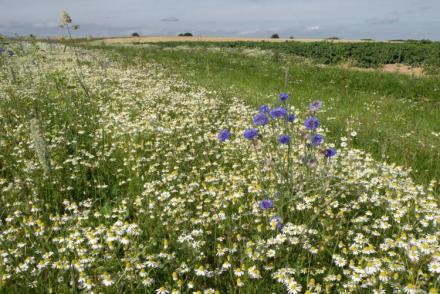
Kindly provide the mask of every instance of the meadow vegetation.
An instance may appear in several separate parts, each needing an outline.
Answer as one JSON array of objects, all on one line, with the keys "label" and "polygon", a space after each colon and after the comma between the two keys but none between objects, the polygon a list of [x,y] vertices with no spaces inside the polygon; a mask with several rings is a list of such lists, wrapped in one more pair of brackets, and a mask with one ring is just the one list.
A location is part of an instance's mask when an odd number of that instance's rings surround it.
[{"label": "meadow vegetation", "polygon": [[[35,293],[292,293],[438,293],[440,269],[440,216],[436,182],[438,159],[438,84],[435,77],[419,78],[318,67],[271,52],[257,50],[234,52],[220,49],[200,50],[157,47],[136,48],[102,47],[93,49],[52,43],[10,42],[0,52],[0,240],[0,292]],[[392,162],[418,169],[413,172]]]},{"label": "meadow vegetation", "polygon": [[437,70],[440,65],[440,42],[424,41],[379,42],[337,42],[327,41],[311,42],[291,41],[287,41],[278,43],[261,41],[257,42],[240,41],[234,42],[160,42],[154,44],[165,47],[172,47],[181,46],[210,48],[214,47],[227,48],[256,48],[266,50],[275,50],[276,52],[309,58],[323,64],[330,64],[349,63],[355,66],[367,68],[372,67],[379,67],[385,64],[404,64],[414,66],[423,67],[429,70]]},{"label": "meadow vegetation", "polygon": [[295,105],[305,107],[309,101],[317,99],[324,101],[326,111],[322,115],[331,137],[337,144],[340,137],[348,137],[353,130],[359,134],[352,144],[356,147],[368,151],[376,159],[412,168],[412,175],[419,183],[428,183],[433,179],[440,180],[440,75],[416,77],[387,73],[355,71],[334,66],[323,67],[295,56],[285,55],[272,51],[255,49],[232,49],[217,47],[210,48],[157,44],[141,46],[92,46],[102,50],[127,66],[148,62],[158,63],[167,74],[176,74],[197,85],[216,91],[223,97],[237,97],[255,107],[273,100],[275,93],[284,92],[290,93],[290,99]]}]

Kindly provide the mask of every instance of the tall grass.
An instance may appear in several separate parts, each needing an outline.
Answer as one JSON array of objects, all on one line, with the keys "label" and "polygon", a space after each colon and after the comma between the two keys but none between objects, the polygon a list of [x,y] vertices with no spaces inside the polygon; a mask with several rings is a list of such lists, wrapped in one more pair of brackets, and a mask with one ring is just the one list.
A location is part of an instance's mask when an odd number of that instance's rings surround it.
[{"label": "tall grass", "polygon": [[[331,138],[324,126],[339,119],[329,119],[341,106],[339,99],[326,99],[321,112],[314,103],[308,111],[305,106],[311,100],[292,90],[302,87],[294,65],[288,65],[287,87],[285,66],[269,73],[273,59],[245,58],[241,55],[195,55],[182,61],[186,55],[169,53],[124,51],[112,56],[109,52],[84,51],[79,61],[70,47],[43,45],[38,55],[27,43],[13,56],[1,56],[4,67],[0,68],[0,207],[0,293],[45,293],[95,292],[104,293],[297,293],[308,291],[313,293],[364,292],[424,292],[437,290],[440,267],[439,225],[440,215],[433,182],[425,186],[415,184],[406,171],[372,159],[369,155],[348,145],[348,141],[357,140],[353,130],[361,126],[356,120],[341,132],[350,132],[350,138]],[[283,109],[258,114],[255,105],[271,100],[271,108],[282,105]],[[310,127],[307,116],[317,116],[321,121],[320,128]],[[231,69],[246,67],[248,76],[237,77]],[[292,95],[275,97],[284,86]],[[334,141],[337,154],[328,153]],[[255,70],[263,70],[257,84]],[[275,65],[286,65],[278,55]],[[236,65],[221,70],[226,61]],[[219,130],[230,129],[219,138]],[[88,96],[81,82],[90,90]]]},{"label": "tall grass", "polygon": [[[259,57],[246,55],[246,51],[216,50],[189,47],[171,48],[156,45],[144,47],[117,47],[107,46],[98,47],[124,63],[128,67],[134,64],[151,62],[159,64],[170,74],[177,74],[189,81],[216,91],[224,97],[237,97],[256,107],[271,100],[274,93],[282,91],[290,93],[295,105],[304,106],[312,99],[322,99],[327,108],[324,118],[334,140],[347,135],[354,129],[359,135],[354,142],[354,146],[372,153],[374,158],[413,168],[412,175],[418,182],[427,183],[432,179],[440,180],[440,125],[438,124],[440,115],[440,76],[432,76],[419,78],[397,74],[374,72],[359,72],[332,66],[324,67],[305,63],[301,58],[281,56],[264,50]],[[286,85],[286,74],[289,80]]]}]

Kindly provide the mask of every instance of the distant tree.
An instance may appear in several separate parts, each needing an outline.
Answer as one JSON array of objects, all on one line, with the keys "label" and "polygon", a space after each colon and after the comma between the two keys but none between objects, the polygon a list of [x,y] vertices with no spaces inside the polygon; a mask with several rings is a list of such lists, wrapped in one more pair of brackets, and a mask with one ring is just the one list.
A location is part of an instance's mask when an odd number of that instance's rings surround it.
[{"label": "distant tree", "polygon": [[294,37],[292,36],[290,37],[288,38],[290,39],[294,39]]},{"label": "distant tree", "polygon": [[130,35],[133,37],[139,37],[140,35],[136,32],[135,32]]},{"label": "distant tree", "polygon": [[340,40],[340,38],[338,37],[331,37],[327,38],[327,40]]},{"label": "distant tree", "polygon": [[178,36],[183,37],[192,37],[193,35],[191,33],[187,32],[186,33],[182,33],[178,34]]},{"label": "distant tree", "polygon": [[423,39],[419,41],[421,42],[420,43],[424,44],[428,44],[434,42],[428,39]]},{"label": "distant tree", "polygon": [[276,33],[275,33],[271,35],[271,38],[274,39],[278,39],[281,37]]}]

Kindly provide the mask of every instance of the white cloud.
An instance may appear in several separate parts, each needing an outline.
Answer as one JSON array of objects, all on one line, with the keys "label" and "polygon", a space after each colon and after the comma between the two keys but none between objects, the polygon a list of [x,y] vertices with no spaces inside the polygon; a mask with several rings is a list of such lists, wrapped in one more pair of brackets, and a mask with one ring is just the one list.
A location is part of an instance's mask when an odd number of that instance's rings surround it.
[{"label": "white cloud", "polygon": [[372,0],[364,1],[342,0],[195,0],[188,1],[176,0],[163,0],[159,1],[147,0],[56,0],[38,0],[38,5],[34,5],[36,0],[0,1],[0,33],[12,34],[17,33],[25,35],[32,33],[46,35],[59,34],[60,30],[53,27],[52,23],[58,23],[60,10],[68,10],[75,24],[80,24],[81,30],[74,32],[79,35],[102,34],[118,35],[135,28],[141,33],[148,34],[168,33],[172,35],[186,31],[203,34],[215,33],[227,36],[248,35],[263,37],[276,32],[281,36],[314,37],[339,36],[343,38],[357,38],[394,39],[398,38],[429,39],[440,40],[440,20],[437,15],[440,8],[440,0]]},{"label": "white cloud", "polygon": [[312,25],[310,26],[306,26],[304,30],[306,32],[316,32],[322,29],[321,28],[319,25]]},{"label": "white cloud", "polygon": [[178,22],[181,20],[175,17],[169,17],[167,18],[163,18],[159,21],[164,22]]}]

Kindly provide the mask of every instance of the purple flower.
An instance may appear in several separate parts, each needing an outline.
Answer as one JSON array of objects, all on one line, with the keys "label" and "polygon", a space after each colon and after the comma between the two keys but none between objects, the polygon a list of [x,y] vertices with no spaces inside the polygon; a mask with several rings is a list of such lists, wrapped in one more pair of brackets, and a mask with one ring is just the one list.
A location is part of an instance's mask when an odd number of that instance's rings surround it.
[{"label": "purple flower", "polygon": [[290,136],[283,134],[284,135],[280,135],[279,139],[279,143],[282,144],[286,144],[290,143],[291,138],[290,137]]},{"label": "purple flower", "polygon": [[288,114],[287,110],[281,107],[277,107],[273,109],[270,112],[271,117],[275,119],[279,118],[286,117]]},{"label": "purple flower", "polygon": [[268,105],[262,105],[259,107],[259,111],[263,113],[267,113],[271,110],[270,109]]},{"label": "purple flower", "polygon": [[1,46],[0,49],[0,55],[3,55],[1,54],[5,51],[4,50]]},{"label": "purple flower", "polygon": [[290,114],[289,116],[288,114],[287,120],[290,122],[294,122],[295,118],[295,115],[294,114]]},{"label": "purple flower", "polygon": [[314,101],[310,103],[309,108],[310,111],[315,112],[321,109],[322,105],[322,102],[320,101]]},{"label": "purple flower", "polygon": [[260,208],[264,210],[273,208],[273,204],[272,200],[268,199],[264,199],[260,201],[259,206]]},{"label": "purple flower", "polygon": [[218,137],[218,139],[222,142],[223,142],[230,139],[231,135],[230,131],[228,130],[230,129],[225,129],[221,130],[217,137]]},{"label": "purple flower", "polygon": [[260,112],[253,117],[253,122],[254,120],[255,125],[259,126],[263,126],[267,124],[268,123],[268,119],[266,115],[265,114]]},{"label": "purple flower", "polygon": [[305,120],[304,125],[305,127],[310,130],[316,130],[318,128],[320,124],[319,120],[315,117],[309,117]]},{"label": "purple flower", "polygon": [[315,146],[320,145],[324,140],[323,136],[322,136],[318,134],[313,134],[311,137],[311,144]]},{"label": "purple flower", "polygon": [[258,132],[257,130],[253,128],[248,128],[250,129],[245,130],[243,134],[244,137],[249,140],[253,140],[254,138],[258,136]]},{"label": "purple flower", "polygon": [[283,229],[282,228],[282,220],[280,216],[274,216],[271,220],[270,222],[272,223],[273,221],[276,225],[276,228],[279,230]]},{"label": "purple flower", "polygon": [[325,150],[324,153],[325,157],[329,158],[335,156],[337,152],[336,149],[332,148],[329,148]]},{"label": "purple flower", "polygon": [[279,96],[279,98],[281,102],[285,102],[289,97],[290,96],[286,93],[280,93]]}]

